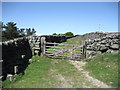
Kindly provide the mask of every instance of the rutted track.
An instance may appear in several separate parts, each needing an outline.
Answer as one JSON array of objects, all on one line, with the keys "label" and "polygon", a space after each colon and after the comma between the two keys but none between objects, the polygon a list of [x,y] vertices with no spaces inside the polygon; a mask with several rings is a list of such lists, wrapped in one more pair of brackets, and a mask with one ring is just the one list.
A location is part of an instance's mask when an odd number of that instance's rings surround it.
[{"label": "rutted track", "polygon": [[[93,83],[93,86],[97,86],[99,88],[111,88],[111,86],[109,86],[106,84],[94,78],[89,75],[89,72],[85,71],[82,67],[86,64],[86,62],[78,61],[70,61],[70,63],[74,65],[78,70],[80,72],[87,78],[85,79],[91,82],[92,85]],[[93,88],[95,87],[91,87],[89,88]],[[86,87],[87,87],[87,86],[86,85]]]}]

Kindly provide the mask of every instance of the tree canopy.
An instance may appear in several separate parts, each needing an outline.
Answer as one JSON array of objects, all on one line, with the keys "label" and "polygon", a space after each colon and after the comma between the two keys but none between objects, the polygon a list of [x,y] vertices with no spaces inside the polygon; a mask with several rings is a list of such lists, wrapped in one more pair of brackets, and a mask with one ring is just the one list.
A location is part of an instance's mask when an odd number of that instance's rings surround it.
[{"label": "tree canopy", "polygon": [[67,32],[63,35],[68,36],[72,36],[75,35],[71,32]]},{"label": "tree canopy", "polygon": [[11,39],[16,38],[19,36],[18,30],[16,24],[17,23],[12,22],[8,22],[7,24],[2,27],[5,29],[2,33],[3,37],[7,39]]},{"label": "tree canopy", "polygon": [[71,36],[75,35],[71,32],[67,32],[63,34],[62,33],[56,34],[58,33],[54,33],[51,35],[64,35],[68,37]]},{"label": "tree canopy", "polygon": [[28,28],[24,29],[26,28],[20,28],[22,29],[17,28],[16,23],[12,22],[9,22],[5,25],[4,26],[2,22],[1,24],[2,28],[2,37],[3,41],[16,38],[20,37],[27,36],[35,35],[36,32],[34,28],[30,29],[32,28]]},{"label": "tree canopy", "polygon": [[53,33],[52,35],[57,35],[57,33]]}]

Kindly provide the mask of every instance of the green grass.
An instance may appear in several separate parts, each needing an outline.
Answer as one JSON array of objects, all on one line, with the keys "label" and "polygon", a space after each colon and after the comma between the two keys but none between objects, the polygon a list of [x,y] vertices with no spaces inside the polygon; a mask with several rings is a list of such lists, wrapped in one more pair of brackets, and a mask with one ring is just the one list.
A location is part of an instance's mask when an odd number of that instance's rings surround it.
[{"label": "green grass", "polygon": [[86,80],[85,79],[84,75],[75,68],[74,65],[70,64],[69,61],[64,59],[65,60],[59,59],[55,60],[54,58],[53,60],[52,69],[55,69],[56,71],[53,76],[56,75],[57,75],[61,74],[68,82],[70,84],[75,88],[84,88],[84,83],[86,86],[89,85],[87,86],[91,85],[91,82],[90,82]]},{"label": "green grass", "polygon": [[88,62],[84,68],[85,68],[85,70],[89,71],[91,76],[95,77],[93,78],[97,78],[97,79],[102,81],[108,84],[109,85],[116,87],[118,87],[118,54],[114,54],[106,53],[107,54],[100,55],[92,59],[87,59]]},{"label": "green grass", "polygon": [[14,76],[15,81],[11,82],[7,79],[7,80],[3,82],[3,87],[6,88],[60,88],[61,86],[61,85],[65,84],[65,81],[60,79],[59,75],[63,76],[67,81],[67,83],[68,83],[74,87],[84,87],[83,84],[89,85],[92,84],[88,81],[84,79],[86,78],[79,72],[78,71],[74,66],[70,64],[68,60],[60,59],[51,59],[37,56],[33,56],[31,64],[29,65],[25,71],[25,75],[21,75],[21,74]]},{"label": "green grass", "polygon": [[[25,75],[19,74],[20,75],[15,75],[14,77],[14,81],[12,82],[8,81],[10,80],[8,79],[3,82],[3,87],[6,88],[53,88],[58,86],[59,88],[59,84],[63,82],[59,80],[58,80],[56,76],[57,75],[59,74],[64,75],[67,77],[71,76],[72,78],[73,74],[74,73],[75,73],[74,76],[75,74],[80,75],[76,68],[73,65],[69,64],[68,60],[56,59],[51,59],[43,57],[35,56],[33,56],[31,60],[32,60],[30,65],[29,65],[25,71]],[[53,72],[51,71],[54,70],[52,71],[56,70],[58,71]]]},{"label": "green grass", "polygon": [[[70,64],[68,60],[62,59],[51,59],[43,57],[35,56],[33,56],[32,59],[31,64],[29,65],[25,71],[25,75],[20,74],[14,76],[14,81],[12,82],[11,83],[8,79],[3,82],[3,87],[6,88],[55,88],[60,87],[61,83],[65,84],[64,83],[64,80],[59,80],[59,77],[57,76],[61,75],[66,79],[69,84],[76,88],[84,88],[84,86],[91,86],[91,82],[87,80],[86,79],[83,74],[76,69],[72,64]],[[108,84],[109,85],[116,87],[117,87],[118,82],[117,84],[118,77],[116,76],[118,75],[117,58],[118,55],[116,54],[105,54],[96,57],[92,59],[87,59],[87,63],[88,62],[84,68],[85,68],[85,70],[89,71],[91,76]],[[93,87],[95,87],[94,85]]]},{"label": "green grass", "polygon": [[[23,75],[17,75],[15,78],[17,79],[15,80],[12,82],[11,82],[8,80],[4,81],[3,83],[3,87],[8,88],[22,88],[27,87],[25,88],[35,87],[33,88],[37,87],[47,87],[48,82],[47,82],[41,79],[47,77],[48,77],[48,73],[51,66],[51,60],[47,58],[37,56],[33,56],[32,61],[32,62],[27,68],[25,71],[25,75],[21,76]],[[38,86],[37,85],[38,82]],[[45,83],[45,86],[44,85]]]},{"label": "green grass", "polygon": [[74,37],[73,38],[67,39],[67,41],[63,43],[66,44],[72,44],[81,45],[82,43],[83,38],[82,40],[82,38]]}]

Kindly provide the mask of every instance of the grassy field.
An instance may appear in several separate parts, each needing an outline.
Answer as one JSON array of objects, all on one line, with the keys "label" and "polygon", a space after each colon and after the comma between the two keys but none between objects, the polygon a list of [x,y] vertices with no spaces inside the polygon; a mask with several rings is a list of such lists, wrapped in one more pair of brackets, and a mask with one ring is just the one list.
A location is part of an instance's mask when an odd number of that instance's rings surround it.
[{"label": "grassy field", "polygon": [[74,87],[79,87],[84,88],[83,84],[87,86],[91,85],[92,84],[88,81],[86,81],[84,76],[79,72],[78,71],[73,65],[69,63],[69,60],[55,59],[51,59],[37,56],[33,56],[32,61],[31,63],[25,71],[25,75],[21,75],[21,74],[14,76],[14,81],[12,82],[10,82],[8,78],[7,80],[3,82],[3,87],[6,88],[56,88],[67,87],[65,88]]},{"label": "grassy field", "polygon": [[[69,60],[61,59],[51,59],[43,57],[35,56],[33,56],[32,59],[31,63],[27,68],[25,71],[25,75],[20,74],[15,76],[14,77],[14,81],[10,82],[9,79],[3,82],[3,87],[6,88],[64,88],[62,87],[67,88],[87,88],[85,87],[97,88],[96,86],[91,84],[91,81],[87,80],[85,76],[72,65]],[[90,75],[97,79],[106,83],[111,86],[116,87],[117,87],[118,83],[118,76],[117,55],[115,54],[105,54],[96,57],[92,59],[87,59],[87,63],[88,62],[84,67],[84,70],[90,72]]]},{"label": "grassy field", "polygon": [[107,54],[100,55],[92,59],[86,59],[88,63],[85,65],[84,69],[90,72],[90,75],[94,77],[94,78],[98,78],[97,79],[102,81],[108,84],[109,85],[116,87],[118,86],[118,54],[117,54],[105,53]]},{"label": "grassy field", "polygon": [[65,43],[64,41],[64,44],[72,44],[81,45],[82,44],[82,40],[84,39],[77,37],[72,38],[68,39]]}]

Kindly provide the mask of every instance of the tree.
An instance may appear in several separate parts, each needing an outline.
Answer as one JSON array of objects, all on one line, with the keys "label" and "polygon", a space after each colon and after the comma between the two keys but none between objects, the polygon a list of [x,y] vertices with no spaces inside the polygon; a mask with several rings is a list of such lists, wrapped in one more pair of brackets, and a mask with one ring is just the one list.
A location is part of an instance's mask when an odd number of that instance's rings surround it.
[{"label": "tree", "polygon": [[26,32],[26,36],[34,35],[36,32],[34,28],[33,27],[31,31],[31,28],[28,29],[27,27]]},{"label": "tree", "polygon": [[30,29],[32,28],[25,28],[27,29],[21,28],[22,29],[17,28],[16,23],[12,22],[9,22],[5,25],[4,26],[2,22],[0,22],[0,30],[2,30],[2,37],[3,41],[6,41],[7,40],[16,38],[26,36],[34,35],[36,32],[34,28]]},{"label": "tree", "polygon": [[71,32],[67,32],[63,35],[68,36],[72,36],[75,35]]},{"label": "tree", "polygon": [[20,36],[25,36],[25,29],[23,28],[18,31]]},{"label": "tree", "polygon": [[58,35],[55,33],[51,34],[54,35]]},{"label": "tree", "polygon": [[2,31],[3,26],[3,22],[0,21],[0,31]]},{"label": "tree", "polygon": [[0,21],[0,43],[2,40],[2,30],[3,22]]},{"label": "tree", "polygon": [[31,29],[30,28],[26,28],[26,36],[30,36]]},{"label": "tree", "polygon": [[5,29],[2,33],[2,36],[6,38],[6,39],[10,39],[17,38],[19,36],[18,29],[16,25],[17,24],[13,22],[9,22],[5,25],[3,25],[4,30]]},{"label": "tree", "polygon": [[33,36],[36,32],[34,28],[32,28],[32,34]]}]

